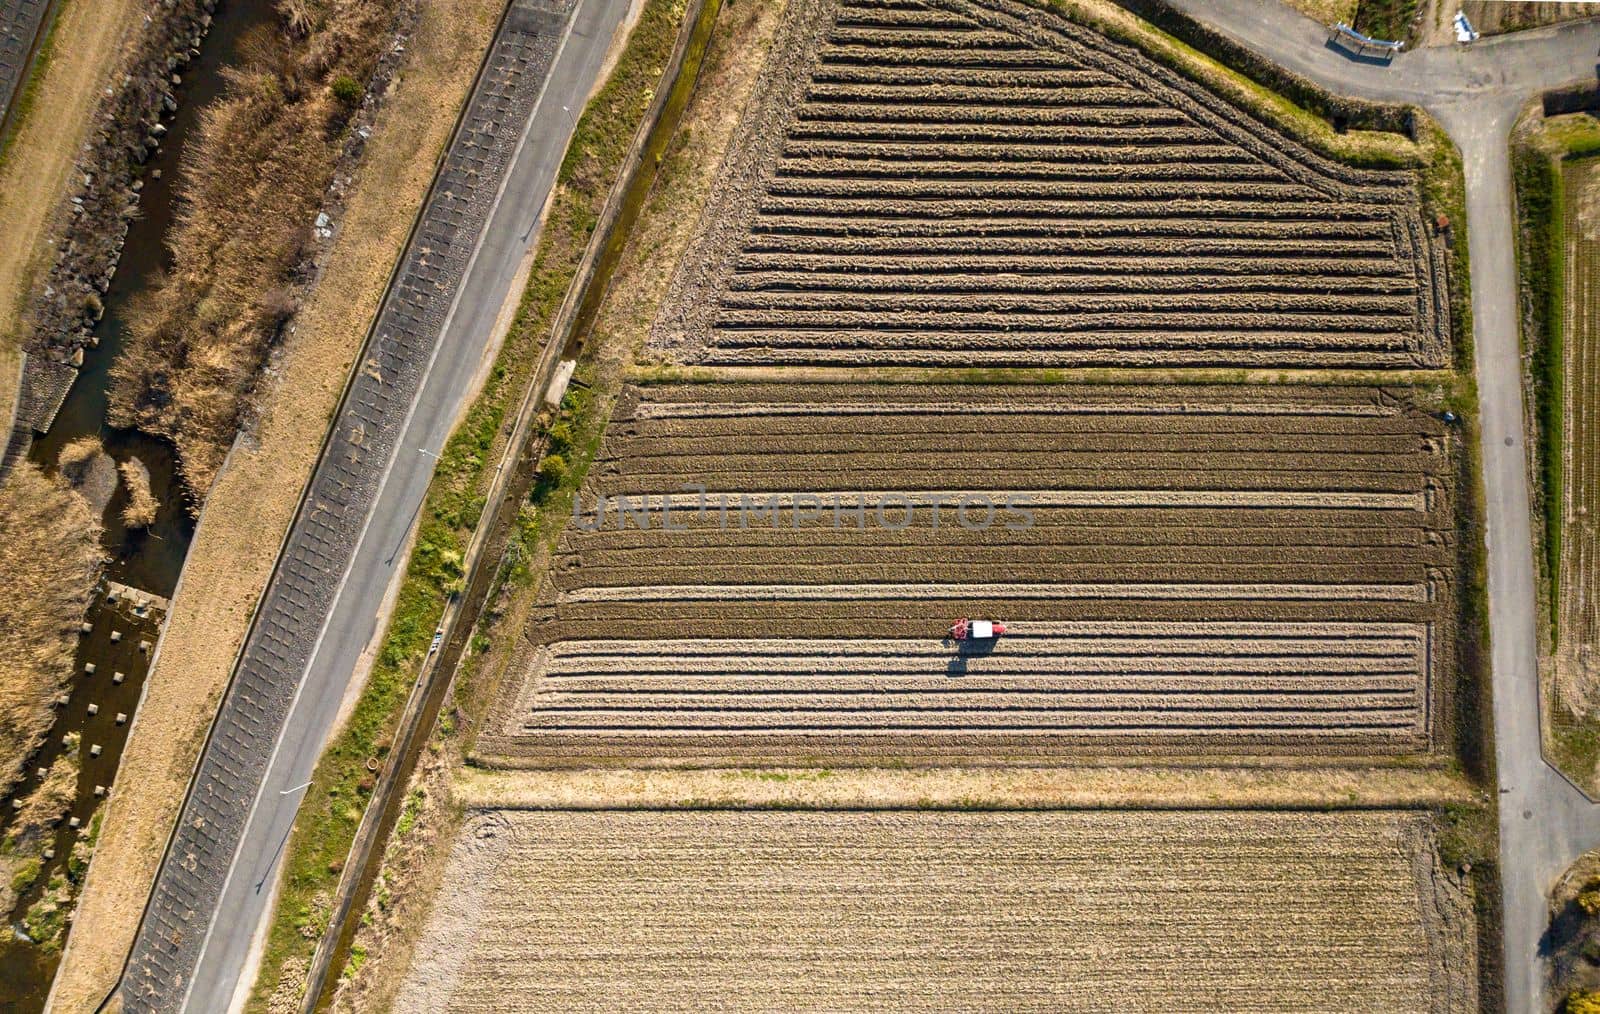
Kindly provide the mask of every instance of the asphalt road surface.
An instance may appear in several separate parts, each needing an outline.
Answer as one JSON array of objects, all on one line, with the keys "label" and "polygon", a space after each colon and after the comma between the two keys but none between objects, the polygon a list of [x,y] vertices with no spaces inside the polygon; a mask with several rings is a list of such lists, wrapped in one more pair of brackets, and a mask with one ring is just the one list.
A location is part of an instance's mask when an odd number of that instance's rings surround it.
[{"label": "asphalt road surface", "polygon": [[1581,853],[1600,845],[1600,809],[1544,761],[1541,750],[1535,585],[1517,319],[1517,285],[1508,144],[1509,131],[1520,109],[1539,93],[1564,84],[1594,80],[1600,48],[1600,24],[1586,23],[1481,40],[1470,47],[1431,48],[1398,55],[1391,63],[1355,58],[1329,41],[1328,29],[1274,1],[1172,0],[1179,9],[1331,91],[1367,98],[1413,102],[1433,113],[1460,147],[1464,161],[1483,466],[1487,507],[1486,526],[1503,899],[1506,1006],[1511,1014],[1540,1011],[1546,971],[1538,949],[1547,924],[1547,894],[1554,881]]},{"label": "asphalt road surface", "polygon": [[496,319],[511,292],[520,263],[539,237],[534,225],[551,189],[577,117],[597,83],[611,42],[629,7],[628,0],[579,0],[498,202],[460,288],[454,308],[377,495],[377,500],[275,749],[202,949],[183,1010],[216,1012],[236,990],[256,933],[264,926],[279,862],[302,795],[347,691],[359,656],[374,634],[386,592],[406,563],[404,544],[436,465],[435,454],[447,439],[490,342]]}]

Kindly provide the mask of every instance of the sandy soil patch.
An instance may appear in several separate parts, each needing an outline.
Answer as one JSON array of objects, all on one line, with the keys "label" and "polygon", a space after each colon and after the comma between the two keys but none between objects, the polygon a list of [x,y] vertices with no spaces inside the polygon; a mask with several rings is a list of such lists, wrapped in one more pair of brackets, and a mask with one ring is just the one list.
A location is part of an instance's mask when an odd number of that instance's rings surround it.
[{"label": "sandy soil patch", "polygon": [[954,809],[1140,808],[1229,807],[1315,808],[1329,806],[1432,806],[1471,801],[1477,794],[1460,776],[1439,768],[1390,766],[1300,767],[1282,764],[1223,767],[1197,765],[1087,766],[1064,768],[966,768],[842,769],[798,768],[660,770],[497,771],[468,767],[456,773],[451,794],[462,807],[478,809],[675,809],[679,808]]},{"label": "sandy soil patch", "polygon": [[0,794],[8,790],[22,774],[22,762],[46,735],[54,719],[53,700],[72,676],[79,629],[101,561],[99,524],[85,500],[64,483],[25,462],[18,465],[0,489],[0,575],[4,575],[5,593],[0,599],[0,656],[7,661],[0,685]]},{"label": "sandy soil patch", "polygon": [[1007,0],[981,0],[913,10],[810,0],[792,6],[765,74],[650,341],[652,355],[708,364],[1020,366],[1103,365],[1433,367],[1449,362],[1447,286],[1439,245],[1422,219],[1416,173],[1357,169],[1326,159],[1142,53],[1061,16]]}]

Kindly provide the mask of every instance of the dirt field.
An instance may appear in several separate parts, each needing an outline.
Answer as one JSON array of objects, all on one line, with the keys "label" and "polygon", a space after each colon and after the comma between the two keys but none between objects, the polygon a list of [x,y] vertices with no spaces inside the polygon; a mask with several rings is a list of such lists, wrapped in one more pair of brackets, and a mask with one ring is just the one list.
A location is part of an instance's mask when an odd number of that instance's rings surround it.
[{"label": "dirt field", "polygon": [[372,317],[441,151],[500,13],[499,0],[426,0],[396,89],[387,101],[369,145],[362,174],[352,183],[343,227],[334,243],[324,275],[301,310],[297,329],[263,398],[256,442],[237,445],[210,491],[121,768],[118,790],[107,805],[94,861],[82,893],[55,992],[57,1010],[91,1010],[112,986],[133,934],[198,750],[229,674],[252,609],[264,587],[356,349]]},{"label": "dirt field", "polygon": [[[1447,428],[1394,393],[1377,389],[1022,387],[704,384],[652,386],[626,391],[585,489],[583,517],[564,534],[533,626],[527,682],[490,752],[546,763],[582,758],[813,753],[1047,752],[1073,746],[1407,750],[1427,748],[1432,728],[1431,689],[1449,669],[1452,602]],[[953,616],[988,614],[1011,621],[1011,632],[985,653],[939,641]],[[652,508],[624,516],[615,496]]]},{"label": "dirt field", "polygon": [[1281,758],[1272,763],[1241,765],[1146,761],[1134,766],[1117,763],[1085,763],[1067,767],[907,767],[898,769],[818,768],[661,769],[493,770],[467,766],[456,773],[448,789],[452,801],[466,809],[571,810],[781,809],[852,810],[952,809],[956,810],[1273,808],[1290,809],[1429,807],[1482,804],[1483,795],[1459,775],[1444,768],[1399,764],[1349,764],[1336,767]]},{"label": "dirt field", "polygon": [[436,903],[396,1011],[805,1010],[1096,1010],[1459,1011],[1473,1008],[1473,954],[1463,946],[1463,903],[1431,857],[1427,816],[1407,813],[794,813],[762,812],[569,814],[490,811],[467,821],[444,881],[454,887]]},{"label": "dirt field", "polygon": [[1441,253],[1421,215],[1413,172],[1356,170],[1326,160],[1138,52],[1050,13],[1007,0],[908,7],[808,0],[794,5],[673,290],[672,304],[651,335],[651,351],[664,358],[713,364],[1250,365],[1381,367],[1442,366],[1449,360],[1447,295]]},{"label": "dirt field", "polygon": [[1562,163],[1561,172],[1565,192],[1565,314],[1561,403],[1563,408],[1560,558],[1556,584],[1558,601],[1554,660],[1557,688],[1567,706],[1579,715],[1592,713],[1600,704],[1600,525],[1600,388],[1600,296],[1595,279],[1600,267],[1600,162],[1589,160]]}]

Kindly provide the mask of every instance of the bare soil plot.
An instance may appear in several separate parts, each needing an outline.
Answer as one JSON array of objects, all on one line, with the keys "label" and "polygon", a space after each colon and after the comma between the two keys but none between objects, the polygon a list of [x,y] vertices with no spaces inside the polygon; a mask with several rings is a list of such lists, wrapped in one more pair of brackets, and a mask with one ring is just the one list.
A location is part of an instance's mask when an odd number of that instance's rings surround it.
[{"label": "bare soil plot", "polygon": [[[1566,189],[1564,235],[1565,249],[1563,368],[1561,372],[1562,451],[1560,531],[1552,536],[1559,538],[1555,658],[1556,681],[1562,702],[1580,716],[1600,707],[1600,282],[1600,163],[1592,159],[1561,164],[1561,185]],[[1581,777],[1592,778],[1593,772],[1577,772]]]},{"label": "bare soil plot", "polygon": [[1353,169],[1323,158],[1145,55],[1062,17],[1013,0],[809,0],[791,5],[768,68],[649,343],[655,355],[711,364],[1222,365],[1438,367],[1449,361],[1447,290],[1438,242],[1421,216],[1415,173]]},{"label": "bare soil plot", "polygon": [[829,1010],[1092,1010],[1457,1011],[1475,1008],[1470,912],[1436,863],[1425,813],[1084,812],[1022,813],[550,812],[489,811],[470,818],[457,839],[443,883],[396,1011]]},{"label": "bare soil plot", "polygon": [[[582,515],[561,538],[531,630],[525,682],[483,747],[489,755],[535,763],[654,758],[1036,755],[1094,747],[1389,752],[1426,749],[1433,735],[1433,695],[1449,665],[1453,615],[1449,439],[1444,425],[1385,389],[786,384],[686,384],[626,390],[585,488]],[[999,616],[1013,627],[998,643],[971,651],[940,639],[957,615]]]}]

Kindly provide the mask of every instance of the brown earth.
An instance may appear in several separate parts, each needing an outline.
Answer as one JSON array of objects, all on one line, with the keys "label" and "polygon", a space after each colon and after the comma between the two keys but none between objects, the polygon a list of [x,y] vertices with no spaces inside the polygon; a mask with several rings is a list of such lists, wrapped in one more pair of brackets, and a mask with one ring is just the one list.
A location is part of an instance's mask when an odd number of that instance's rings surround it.
[{"label": "brown earth", "polygon": [[[1273,374],[1301,390],[1232,383],[1221,396],[1165,371],[1106,386],[949,385],[949,375],[881,376],[877,365],[929,366],[914,344],[825,384],[805,358],[751,357],[760,373],[693,368],[700,383],[622,385],[631,350],[681,308],[681,289],[656,311],[690,233],[702,251],[728,179],[715,172],[723,142],[787,144],[785,112],[752,128],[738,81],[763,54],[761,45],[739,45],[735,82],[711,73],[673,144],[588,342],[600,415],[612,417],[585,494],[681,494],[686,481],[724,492],[836,495],[1014,489],[1069,498],[1039,510],[1036,527],[987,539],[961,529],[949,504],[941,529],[838,531],[816,519],[727,530],[688,511],[683,532],[648,529],[567,530],[552,546],[548,580],[535,595],[503,594],[487,663],[471,662],[421,765],[363,921],[338,1010],[382,1009],[398,987],[401,1009],[692,1007],[849,1007],[850,988],[877,986],[873,1001],[933,990],[942,1009],[989,985],[967,954],[1030,953],[1028,968],[966,1006],[1036,990],[1050,1009],[1072,1008],[1073,982],[1110,980],[1129,1009],[1238,1009],[1241,980],[1271,1009],[1350,1009],[1472,1008],[1471,914],[1438,860],[1427,814],[1104,814],[1104,838],[1054,827],[1052,856],[1090,840],[1092,876],[1127,879],[1119,896],[1074,879],[1113,930],[1048,897],[1049,855],[1004,867],[1007,844],[952,825],[937,836],[940,855],[898,854],[892,871],[870,868],[883,841],[917,841],[901,828],[867,841],[886,823],[927,817],[878,808],[1187,807],[1483,806],[1484,797],[1446,775],[1442,758],[1411,755],[1449,741],[1436,674],[1447,674],[1454,624],[1453,440],[1427,413],[1437,399],[1417,390],[1328,389],[1326,376]],[[1131,736],[1099,767],[877,767],[901,745],[861,749],[837,769],[815,767],[818,724],[932,713],[1007,717],[1132,684],[1127,711],[1160,723],[1209,693],[1251,698],[1349,676],[1340,707],[1374,688],[1406,712],[1395,733],[1361,731],[1333,749],[1298,726],[1255,749],[1219,743],[1206,758],[1138,760]],[[829,807],[826,830],[777,847],[745,827],[724,834],[722,808]],[[993,607],[1028,631],[1017,649],[960,657],[937,638],[952,617]],[[1176,941],[1192,958],[1210,940],[1256,931],[1271,939],[1272,953],[1238,977],[1221,965],[1150,960]],[[950,85],[1021,95],[1020,75],[936,62],[995,42],[977,29],[929,58]],[[696,762],[777,763],[761,770],[642,769],[709,729],[725,752],[698,750]],[[876,883],[892,883],[919,908],[854,920]],[[992,921],[1007,905],[985,879],[1028,894],[1026,935]],[[1420,950],[1386,951],[1359,972],[1361,949],[1377,927],[1421,942]],[[753,856],[767,863],[740,885],[742,912],[722,914],[723,876]],[[538,808],[509,847],[479,808]],[[959,822],[1083,820],[1084,814],[934,814]],[[829,249],[773,283],[776,291],[830,273]],[[946,959],[885,971],[884,957],[932,943]],[[773,730],[760,724],[802,726],[805,745],[759,754]],[[1236,409],[1281,397],[1310,409],[1292,419]],[[1324,414],[1348,404],[1384,405],[1390,424]],[[449,773],[476,735],[479,759],[519,767]],[[1207,865],[1208,820],[1239,836]],[[985,278],[1006,298],[1026,297],[1020,271]],[[1294,841],[1262,831],[1252,820],[1309,822]],[[912,21],[955,5],[875,4]],[[929,252],[972,273],[972,244]],[[1083,963],[1085,941],[1139,938]],[[1374,899],[1348,909],[1347,875]],[[792,19],[773,63],[794,60]],[[913,921],[913,940],[869,936]],[[796,978],[821,984],[810,997],[784,992]],[[516,659],[497,693],[491,689],[505,655]],[[899,240],[848,232],[841,243]],[[1245,840],[1283,853],[1268,863]],[[479,722],[485,696],[500,709]]]},{"label": "brown earth", "polygon": [[854,0],[808,0],[793,6],[765,75],[650,345],[656,356],[709,364],[960,365],[1169,365],[1431,367],[1449,363],[1448,297],[1442,249],[1421,217],[1418,182],[1413,170],[1357,170],[1324,158],[1147,56],[1053,13],[1005,0],[888,8]]},{"label": "brown earth", "polygon": [[1081,812],[1034,813],[540,812],[488,811],[471,814],[460,833],[413,967],[394,1007],[395,1011],[826,1010],[1244,1010],[1462,1011],[1476,1006],[1469,909],[1453,878],[1438,868],[1429,816],[1417,813]]},{"label": "brown earth", "polygon": [[[1447,429],[1394,392],[1379,389],[1188,387],[738,384],[654,385],[625,391],[583,490],[581,518],[562,535],[530,631],[525,683],[484,754],[534,763],[784,756],[1019,756],[1098,749],[1424,751],[1434,742],[1435,694],[1451,669],[1453,521]],[[997,616],[1012,626],[996,644],[965,648],[939,639],[957,615]]]},{"label": "brown earth", "polygon": [[106,806],[95,858],[79,903],[54,995],[60,1010],[89,1009],[110,989],[126,953],[189,776],[255,604],[267,580],[347,373],[379,301],[501,10],[497,0],[425,0],[394,91],[383,107],[360,173],[351,185],[344,224],[328,254],[324,274],[300,311],[296,333],[287,342],[274,385],[264,393],[255,440],[238,445],[225,464],[208,498],[119,773],[119,790]]}]

